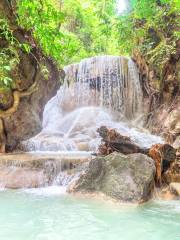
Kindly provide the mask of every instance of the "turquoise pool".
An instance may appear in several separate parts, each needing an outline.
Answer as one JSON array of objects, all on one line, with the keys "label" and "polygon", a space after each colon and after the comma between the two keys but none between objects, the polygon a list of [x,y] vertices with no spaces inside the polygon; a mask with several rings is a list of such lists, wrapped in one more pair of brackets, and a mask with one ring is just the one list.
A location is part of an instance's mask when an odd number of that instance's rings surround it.
[{"label": "turquoise pool", "polygon": [[176,201],[156,201],[138,207],[132,206],[121,206],[90,199],[79,198],[63,194],[56,188],[49,188],[45,189],[22,191],[0,191],[0,240],[180,240],[180,202]]}]

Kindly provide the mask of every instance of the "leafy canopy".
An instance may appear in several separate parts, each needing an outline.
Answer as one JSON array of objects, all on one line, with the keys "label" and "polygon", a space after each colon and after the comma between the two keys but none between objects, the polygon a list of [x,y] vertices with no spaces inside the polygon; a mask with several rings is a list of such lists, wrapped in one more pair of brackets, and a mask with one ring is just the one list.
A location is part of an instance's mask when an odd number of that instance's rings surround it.
[{"label": "leafy canopy", "polygon": [[118,54],[118,46],[116,42],[115,36],[112,30],[115,18],[116,2],[112,0],[99,0],[101,1],[93,0],[92,1],[86,0],[68,0],[64,1],[48,0],[18,0],[18,8],[19,24],[29,30],[33,31],[35,38],[46,54],[52,56],[59,64],[66,64],[78,61],[83,58],[99,54]]},{"label": "leafy canopy", "polygon": [[[143,55],[147,57],[149,62],[156,66],[160,69],[159,73],[161,76],[161,71],[164,64],[175,51],[176,42],[180,36],[178,29],[179,21],[178,14],[180,11],[180,0],[127,0],[128,9],[122,15],[118,16],[117,5],[118,0],[16,0],[17,6],[16,11],[18,24],[33,34],[37,45],[43,50],[44,54],[51,57],[61,66],[75,62],[87,57],[104,54],[119,55],[131,55],[134,49],[138,49]],[[18,49],[31,53],[32,44],[19,44],[13,36],[13,31],[9,28],[7,20],[2,17],[0,19],[0,39],[4,37],[9,44],[1,49],[0,56],[0,85],[13,86],[12,75],[16,73],[16,69],[19,61],[18,56]]]}]

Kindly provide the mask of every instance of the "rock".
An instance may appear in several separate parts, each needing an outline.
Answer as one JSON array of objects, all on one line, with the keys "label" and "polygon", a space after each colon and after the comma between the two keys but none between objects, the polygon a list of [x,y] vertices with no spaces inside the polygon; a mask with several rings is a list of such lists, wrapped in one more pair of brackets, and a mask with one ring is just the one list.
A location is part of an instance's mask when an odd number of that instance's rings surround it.
[{"label": "rock", "polygon": [[137,153],[128,155],[124,155],[120,153],[113,153],[105,157],[98,157],[90,161],[89,165],[86,170],[86,171],[82,173],[78,180],[69,187],[69,192],[100,192],[115,199],[120,201],[129,202],[140,203],[148,200],[151,196],[154,185],[155,168],[154,161],[149,157],[140,153]]},{"label": "rock", "polygon": [[169,169],[165,172],[164,171],[163,178],[163,182],[168,183],[166,184],[170,184],[172,182],[179,182],[180,184],[180,161],[176,160],[176,161],[172,163]]},{"label": "rock", "polygon": [[156,196],[155,197],[159,199],[168,201],[173,200],[177,200],[177,195],[173,192],[171,191],[169,186],[165,186],[167,187],[163,187],[162,189],[158,189],[156,193]]},{"label": "rock", "polygon": [[67,156],[53,153],[46,154],[48,153],[19,153],[15,154],[0,154],[0,187],[11,188],[9,189],[30,188],[41,187],[51,185],[54,180],[62,171],[66,170],[70,170],[76,166],[78,166],[90,160],[90,156],[75,156],[71,155]]},{"label": "rock", "polygon": [[174,149],[171,145],[167,144],[156,144],[151,146],[151,148],[142,148],[134,143],[129,137],[121,135],[116,129],[110,129],[105,126],[101,126],[97,131],[102,139],[102,144],[99,146],[98,151],[98,155],[107,155],[113,152],[120,152],[124,154],[140,153],[145,154],[146,154],[154,160],[156,168],[156,177],[155,177],[157,185],[161,186],[161,174],[168,169],[169,169],[170,165],[176,158],[176,149]]},{"label": "rock", "polygon": [[149,151],[146,149],[142,149],[132,141],[129,137],[121,135],[116,129],[110,129],[105,126],[101,126],[97,131],[102,139],[102,143],[99,147],[98,152],[100,155],[107,155],[115,151],[120,152],[124,154],[141,153],[145,153]]},{"label": "rock", "polygon": [[173,183],[170,183],[170,190],[171,192],[176,194],[176,195],[180,196],[180,183],[175,182],[171,182]]},{"label": "rock", "polygon": [[[27,59],[27,57],[25,62],[20,66],[24,69],[24,76],[30,76],[27,78],[32,80],[31,72],[34,72],[33,79],[35,78],[37,83],[37,90],[29,96],[21,98],[17,111],[10,116],[4,117],[4,129],[6,133],[6,151],[13,151],[21,141],[28,139],[33,136],[40,132],[42,127],[41,125],[42,121],[42,117],[45,104],[55,95],[60,85],[59,77],[60,79],[60,73],[54,64],[49,60],[46,61],[46,65],[49,71],[49,79],[45,80],[44,76],[41,73],[39,69],[35,72],[33,64],[33,59]],[[24,65],[28,65],[31,70],[30,72],[25,72],[28,67],[24,68]],[[29,86],[29,82],[27,82],[27,87]]]},{"label": "rock", "polygon": [[166,119],[164,124],[165,128],[167,128],[171,134],[176,135],[180,134],[180,120],[179,122],[180,116],[180,108],[178,108],[170,112],[167,118]]},{"label": "rock", "polygon": [[[3,121],[3,129],[0,133],[3,131],[6,136],[6,151],[13,151],[20,142],[33,136],[40,132],[44,107],[49,100],[56,94],[64,77],[64,72],[58,69],[57,65],[51,58],[44,55],[42,51],[37,45],[32,35],[31,31],[28,31],[22,28],[18,25],[15,12],[16,6],[16,2],[14,2],[9,5],[6,0],[0,0],[0,15],[5,17],[8,23],[8,27],[19,44],[16,44],[14,51],[18,54],[18,59],[16,55],[18,62],[16,69],[11,71],[11,76],[13,83],[11,87],[11,91],[0,91],[0,114]],[[27,43],[31,50],[29,54],[18,46],[25,43]],[[11,48],[11,41],[7,41],[8,45],[7,46],[3,43],[0,50],[3,50],[3,47]],[[2,40],[6,40],[5,37],[1,36]],[[0,146],[2,144],[0,138]]]},{"label": "rock", "polygon": [[161,186],[162,180],[162,172],[163,172],[167,171],[170,167],[170,164],[175,161],[176,157],[176,151],[171,145],[167,144],[154,144],[156,145],[152,145],[149,151],[148,155],[155,161],[156,171],[156,183],[160,186]]},{"label": "rock", "polygon": [[174,148],[176,149],[180,149],[180,135],[178,136],[177,137],[174,142],[173,145]]},{"label": "rock", "polygon": [[43,187],[44,186],[47,184],[48,184],[48,178],[46,174],[45,174],[43,170],[33,170],[24,168],[16,167],[0,167],[0,182],[3,187],[12,189],[29,188]]},{"label": "rock", "polygon": [[78,144],[77,142],[77,147],[79,151],[89,151],[89,146],[87,142],[79,142]]},{"label": "rock", "polygon": [[13,104],[13,100],[12,91],[8,89],[0,88],[0,109],[5,110],[6,110],[12,106]]}]

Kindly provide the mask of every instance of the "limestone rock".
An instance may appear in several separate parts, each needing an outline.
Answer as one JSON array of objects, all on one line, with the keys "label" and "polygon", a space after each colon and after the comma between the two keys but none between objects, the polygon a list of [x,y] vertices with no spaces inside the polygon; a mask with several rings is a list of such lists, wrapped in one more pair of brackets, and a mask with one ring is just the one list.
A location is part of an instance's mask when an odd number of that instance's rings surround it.
[{"label": "limestone rock", "polygon": [[172,182],[179,182],[180,184],[180,161],[178,160],[176,160],[176,161],[172,163],[169,169],[165,172],[164,171],[163,177],[163,181],[168,184],[170,184]]},{"label": "limestone rock", "polygon": [[160,189],[156,189],[156,192],[155,197],[162,200],[169,201],[174,200],[178,200],[178,196],[173,192],[171,191],[170,186],[166,186]]},{"label": "limestone rock", "polygon": [[178,136],[177,137],[175,141],[174,140],[173,147],[176,149],[180,149],[180,135]]},{"label": "limestone rock", "polygon": [[168,129],[170,133],[177,135],[180,134],[180,120],[179,122],[180,116],[180,108],[176,109],[170,112],[170,113],[166,119],[164,124],[165,128],[167,128]]},{"label": "limestone rock", "polygon": [[8,89],[1,89],[0,87],[0,109],[5,110],[6,110],[12,106],[13,102],[13,100],[12,91]]},{"label": "limestone rock", "polygon": [[25,188],[33,188],[45,186],[48,182],[48,179],[46,175],[43,170],[34,170],[25,168],[17,167],[0,167],[0,183],[4,183],[1,185],[6,188],[14,189]]},{"label": "limestone rock", "polygon": [[[51,61],[47,60],[46,65],[49,71],[49,78],[50,79],[46,80],[39,70],[35,72],[33,77],[37,83],[37,90],[32,95],[25,97],[21,98],[20,103],[16,112],[11,115],[4,118],[4,126],[7,138],[6,142],[6,150],[11,151],[15,149],[20,142],[29,138],[39,133],[41,129],[42,117],[45,104],[55,95],[60,85],[59,77],[60,79],[60,73],[56,67]],[[27,76],[32,79],[29,75],[33,72],[34,67],[32,63],[32,59],[25,60],[21,67],[25,70],[26,68],[23,67],[23,65],[30,65],[32,71],[24,73]],[[27,82],[27,88],[29,83]]]},{"label": "limestone rock", "polygon": [[11,189],[28,188],[43,187],[52,184],[54,180],[62,171],[74,169],[75,166],[79,166],[88,161],[89,161],[90,156],[75,156],[67,155],[67,156],[59,154],[52,153],[46,154],[48,153],[16,153],[18,154],[12,153],[14,154],[0,154],[0,187],[10,188]]},{"label": "limestone rock", "polygon": [[180,196],[180,183],[174,182],[173,181],[170,185],[170,190],[177,195]]},{"label": "limestone rock", "polygon": [[146,155],[140,153],[125,155],[118,153],[113,153],[105,157],[98,157],[92,160],[86,170],[73,185],[69,187],[69,192],[100,192],[117,200],[126,202],[130,202],[139,203],[148,200],[151,196],[154,184],[155,168],[154,161]]}]

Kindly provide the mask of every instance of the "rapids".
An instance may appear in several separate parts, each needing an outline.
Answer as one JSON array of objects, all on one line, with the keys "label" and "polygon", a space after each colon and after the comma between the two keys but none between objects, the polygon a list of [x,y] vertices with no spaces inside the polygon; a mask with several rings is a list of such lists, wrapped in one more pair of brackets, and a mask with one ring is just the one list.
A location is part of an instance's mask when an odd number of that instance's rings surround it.
[{"label": "rapids", "polygon": [[79,64],[72,64],[64,68],[66,75],[64,83],[60,88],[55,96],[49,101],[45,107],[43,116],[42,131],[36,136],[22,143],[26,151],[96,151],[100,143],[100,139],[96,131],[98,127],[103,125],[115,128],[122,134],[129,136],[134,141],[138,144],[144,147],[149,147],[153,144],[162,142],[161,138],[148,133],[148,131],[142,128],[143,122],[143,117],[145,113],[143,109],[143,95],[140,83],[139,73],[134,62],[130,59],[125,57],[111,56],[100,56],[82,60]]}]

